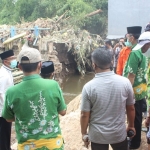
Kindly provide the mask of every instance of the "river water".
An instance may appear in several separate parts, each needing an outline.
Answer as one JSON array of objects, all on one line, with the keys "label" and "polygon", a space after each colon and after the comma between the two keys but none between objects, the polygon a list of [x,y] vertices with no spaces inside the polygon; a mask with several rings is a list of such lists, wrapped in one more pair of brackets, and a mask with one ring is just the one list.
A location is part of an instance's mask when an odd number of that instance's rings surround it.
[{"label": "river water", "polygon": [[62,85],[61,83],[61,88],[63,92],[64,98],[66,102],[67,105],[71,100],[72,100],[78,95],[82,92],[82,89],[84,85],[94,77],[94,73],[89,73],[84,76],[80,76],[82,75],[75,74],[68,76],[64,79]]}]

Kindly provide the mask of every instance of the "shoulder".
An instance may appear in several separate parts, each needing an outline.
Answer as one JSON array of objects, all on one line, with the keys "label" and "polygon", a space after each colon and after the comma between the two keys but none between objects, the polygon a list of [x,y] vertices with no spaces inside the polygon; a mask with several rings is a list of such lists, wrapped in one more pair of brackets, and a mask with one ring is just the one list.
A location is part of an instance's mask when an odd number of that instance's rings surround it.
[{"label": "shoulder", "polygon": [[115,74],[114,76],[117,82],[121,83],[119,84],[124,83],[130,83],[129,79],[123,76],[122,76]]},{"label": "shoulder", "polygon": [[94,79],[91,80],[84,85],[83,88],[84,89],[90,89],[94,83]]},{"label": "shoulder", "polygon": [[129,47],[125,47],[120,51],[120,55],[125,56],[123,55],[127,53],[132,51],[131,50]]},{"label": "shoulder", "polygon": [[59,87],[59,86],[58,82],[52,79],[45,79],[41,78],[40,80],[41,84],[45,86],[45,87],[49,87],[50,89],[50,87],[55,88]]},{"label": "shoulder", "polygon": [[8,79],[8,74],[6,70],[2,67],[0,69],[0,80],[3,80]]},{"label": "shoulder", "polygon": [[116,84],[118,84],[118,86],[128,89],[133,87],[132,86],[131,83],[128,78],[118,75],[114,75],[116,76]]},{"label": "shoulder", "polygon": [[132,50],[131,54],[130,52],[130,58],[129,56],[130,60],[134,58],[135,59],[139,60],[139,61],[147,59],[146,58],[142,53],[141,49],[137,50]]},{"label": "shoulder", "polygon": [[15,85],[10,87],[9,87],[6,92],[6,95],[13,93],[12,94],[16,91],[16,86],[18,87],[18,85]]},{"label": "shoulder", "polygon": [[128,80],[127,78],[117,74],[114,74],[114,77],[119,80],[125,81],[129,81]]},{"label": "shoulder", "polygon": [[0,69],[0,75],[3,75],[7,73],[6,69],[2,66]]},{"label": "shoulder", "polygon": [[125,47],[121,49],[120,53],[122,53],[128,49],[128,47]]},{"label": "shoulder", "polygon": [[[41,79],[37,81],[42,84],[40,85],[48,89],[49,88],[54,88],[52,89],[56,88],[55,89],[59,87],[58,81],[57,83],[55,80],[54,80],[39,78]],[[16,92],[16,91],[20,91],[20,89],[25,88],[26,84],[25,86],[24,81],[23,81],[19,83],[9,88],[8,87],[7,94],[12,94]]]},{"label": "shoulder", "polygon": [[[121,80],[126,82],[130,82],[129,79],[123,76],[120,76],[120,78]],[[118,74],[118,76],[119,76],[119,75]]]},{"label": "shoulder", "polygon": [[131,61],[134,57],[134,60],[136,57],[136,59],[142,56],[142,54],[141,50],[132,50],[129,56],[129,58]]},{"label": "shoulder", "polygon": [[59,84],[58,83],[58,82],[52,79],[45,79],[41,78],[41,81],[46,84],[50,84],[48,83],[55,85]]},{"label": "shoulder", "polygon": [[132,49],[131,54],[137,54],[135,55],[142,54],[141,49],[137,50],[133,50]]}]

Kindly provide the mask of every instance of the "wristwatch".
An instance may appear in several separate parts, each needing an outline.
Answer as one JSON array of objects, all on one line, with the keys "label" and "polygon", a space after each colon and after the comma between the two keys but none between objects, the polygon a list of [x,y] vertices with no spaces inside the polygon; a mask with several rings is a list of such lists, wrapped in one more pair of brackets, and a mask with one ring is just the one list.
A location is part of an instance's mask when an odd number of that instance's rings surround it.
[{"label": "wristwatch", "polygon": [[86,142],[89,138],[88,134],[87,134],[83,136],[83,141],[85,141]]}]

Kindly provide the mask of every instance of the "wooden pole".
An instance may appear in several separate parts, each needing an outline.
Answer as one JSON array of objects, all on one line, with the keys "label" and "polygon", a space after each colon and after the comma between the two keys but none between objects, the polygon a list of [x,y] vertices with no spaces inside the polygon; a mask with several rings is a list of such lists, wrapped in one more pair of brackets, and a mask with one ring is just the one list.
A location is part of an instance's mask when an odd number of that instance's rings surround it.
[{"label": "wooden pole", "polygon": [[26,32],[24,32],[20,34],[8,39],[2,43],[4,44],[2,45],[5,45],[12,42],[13,41],[26,35]]},{"label": "wooden pole", "polygon": [[90,17],[99,13],[104,12],[100,9],[97,10],[86,15],[85,17]]}]

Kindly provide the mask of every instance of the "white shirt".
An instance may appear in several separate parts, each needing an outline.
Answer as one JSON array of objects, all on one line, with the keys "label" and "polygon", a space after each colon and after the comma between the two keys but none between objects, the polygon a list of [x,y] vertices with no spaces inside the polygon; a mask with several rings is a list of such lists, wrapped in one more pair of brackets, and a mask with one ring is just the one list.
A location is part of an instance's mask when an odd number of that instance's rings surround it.
[{"label": "white shirt", "polygon": [[5,97],[5,93],[6,91],[9,87],[14,85],[12,73],[10,68],[9,68],[4,65],[2,65],[2,67],[0,69],[0,118],[2,115],[2,111],[4,103]]}]

